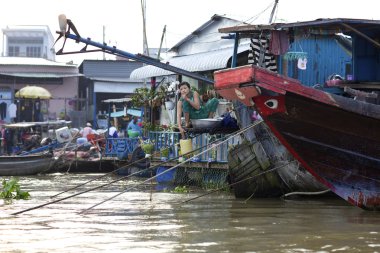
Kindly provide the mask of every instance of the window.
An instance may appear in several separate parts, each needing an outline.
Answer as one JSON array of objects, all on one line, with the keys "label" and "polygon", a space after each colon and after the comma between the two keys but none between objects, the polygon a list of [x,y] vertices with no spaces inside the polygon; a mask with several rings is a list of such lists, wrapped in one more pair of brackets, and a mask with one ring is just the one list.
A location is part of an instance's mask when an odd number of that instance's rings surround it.
[{"label": "window", "polygon": [[20,50],[18,46],[9,46],[8,49],[8,56],[19,56],[20,54]]},{"label": "window", "polygon": [[39,47],[27,47],[26,54],[27,57],[41,57],[41,48]]}]

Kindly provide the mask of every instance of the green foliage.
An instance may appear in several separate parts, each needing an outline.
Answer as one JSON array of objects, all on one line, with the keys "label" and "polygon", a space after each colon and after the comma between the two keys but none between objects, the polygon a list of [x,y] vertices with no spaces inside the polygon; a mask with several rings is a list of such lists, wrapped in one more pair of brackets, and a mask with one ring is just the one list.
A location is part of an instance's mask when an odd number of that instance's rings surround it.
[{"label": "green foliage", "polygon": [[172,192],[177,193],[188,193],[189,191],[189,189],[185,186],[176,186]]},{"label": "green foliage", "polygon": [[154,150],[154,145],[150,143],[145,143],[141,145],[141,147],[145,153],[146,154],[152,154]]},{"label": "green foliage", "polygon": [[17,179],[12,177],[11,179],[7,181],[8,180],[3,179],[2,184],[3,188],[0,193],[0,198],[3,199],[7,200],[18,199],[23,199],[25,200],[30,198],[30,194],[28,192],[20,190],[20,186]]},{"label": "green foliage", "polygon": [[155,131],[157,127],[155,127],[157,126],[148,122],[143,122],[143,128],[148,131]]},{"label": "green foliage", "polygon": [[131,98],[132,105],[137,108],[140,107],[148,105],[151,100],[153,100],[154,96],[154,91],[145,87],[141,87],[143,88],[136,88],[132,97]]},{"label": "green foliage", "polygon": [[131,98],[132,106],[138,108],[144,106],[152,106],[159,105],[161,100],[161,102],[163,102],[168,100],[170,96],[172,96],[176,93],[172,92],[168,92],[168,85],[166,84],[162,84],[154,90],[155,89],[150,89],[146,87],[139,88],[135,88],[133,96]]},{"label": "green foliage", "polygon": [[165,147],[160,149],[161,157],[169,158],[167,157],[169,157],[170,149],[169,147]]},{"label": "green foliage", "polygon": [[199,94],[200,94],[200,90],[194,86],[191,86],[190,89],[193,93],[195,91]]},{"label": "green foliage", "polygon": [[229,188],[227,183],[225,182],[214,181],[210,180],[211,181],[206,181],[202,183],[202,188],[206,190],[215,190],[220,189],[220,191],[227,192],[229,192]]},{"label": "green foliage", "polygon": [[156,98],[160,100],[167,101],[168,97],[168,89],[166,85],[160,85],[157,89],[156,94]]}]

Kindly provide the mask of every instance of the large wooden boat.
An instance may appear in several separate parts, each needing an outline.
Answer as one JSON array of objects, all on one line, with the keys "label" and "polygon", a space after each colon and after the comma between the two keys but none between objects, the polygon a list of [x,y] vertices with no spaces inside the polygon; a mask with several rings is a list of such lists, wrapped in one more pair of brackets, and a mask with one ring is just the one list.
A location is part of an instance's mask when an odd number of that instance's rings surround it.
[{"label": "large wooden boat", "polygon": [[[380,164],[380,105],[372,104],[333,94],[312,88],[303,86],[298,80],[288,78],[255,66],[247,66],[234,69],[226,70],[215,73],[216,85],[222,95],[231,99],[239,99],[247,105],[255,105],[265,121],[272,131],[302,165],[335,193],[354,205],[367,209],[378,209],[380,205],[380,176],[379,172]],[[240,94],[251,94],[246,96]],[[243,90],[250,90],[244,93]]]},{"label": "large wooden boat", "polygon": [[256,139],[250,140],[245,136],[245,141],[229,149],[228,159],[230,180],[233,185],[235,197],[240,198],[248,198],[252,197],[256,198],[279,197],[295,192],[299,194],[315,194],[323,192],[328,188],[317,180],[306,170],[299,163],[284,147],[272,133],[263,121],[253,127],[253,131]]},{"label": "large wooden boat", "polygon": [[[332,80],[327,77],[324,85],[302,83],[298,80],[288,77],[287,62],[283,55],[278,56],[282,67],[282,75],[257,66],[254,64],[215,72],[215,85],[217,92],[227,99],[237,100],[248,106],[254,106],[274,134],[302,165],[320,181],[338,195],[350,203],[364,209],[375,210],[380,209],[380,104],[380,100],[378,96],[380,89],[380,64],[378,60],[380,56],[378,37],[380,30],[380,21],[372,20],[338,19],[320,19],[313,21],[250,27],[226,28],[223,32],[250,33],[266,34],[276,31],[284,32],[296,42],[296,36],[302,37],[309,36],[335,36],[338,32],[350,36],[352,58],[349,63],[352,68],[350,72],[346,71],[340,80]],[[335,58],[334,52],[329,51],[330,61],[323,61],[313,65],[309,73],[319,75],[329,63]],[[314,47],[316,51],[309,50],[317,58],[322,56],[321,47]],[[339,91],[333,93],[329,88],[334,86]]]}]

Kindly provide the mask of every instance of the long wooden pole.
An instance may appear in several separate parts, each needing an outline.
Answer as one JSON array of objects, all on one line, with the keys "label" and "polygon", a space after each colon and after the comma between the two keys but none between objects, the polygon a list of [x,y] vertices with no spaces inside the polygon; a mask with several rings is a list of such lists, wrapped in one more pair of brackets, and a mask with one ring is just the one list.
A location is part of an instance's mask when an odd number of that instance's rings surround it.
[{"label": "long wooden pole", "polygon": [[144,45],[143,51],[145,55],[149,56],[149,49],[147,40],[146,29],[146,2],[145,0],[141,0],[142,15],[143,21],[143,47]]},{"label": "long wooden pole", "polygon": [[[176,157],[150,167],[142,171],[139,171],[112,181],[108,183],[92,188],[86,190],[75,194],[69,195],[69,196],[52,201],[33,207],[20,211],[11,214],[16,215],[23,213],[43,207],[52,204],[57,203],[70,198],[89,192],[94,190],[99,189],[125,179],[133,176],[139,173],[151,170],[164,164],[172,161],[178,159],[178,157]],[[126,192],[127,191],[156,178],[161,175],[170,171],[174,169],[191,160],[193,158],[190,158],[170,168],[169,169],[150,178],[137,185],[127,188],[123,191],[105,200],[82,211],[81,213],[84,213],[91,209],[112,199]],[[243,133],[253,127],[263,122],[261,120],[257,120],[252,124],[229,135],[226,139],[221,142],[219,139],[212,142],[207,145],[212,147],[199,153],[195,156],[199,156],[209,151],[210,149],[215,148],[225,142],[234,137]],[[203,146],[188,153],[193,154],[206,147]],[[214,143],[217,146],[213,146]],[[78,188],[79,187],[73,187]]]},{"label": "long wooden pole", "polygon": [[380,48],[380,43],[379,43],[363,33],[351,26],[347,24],[342,22],[341,24],[345,27],[351,30],[364,38],[372,43],[377,47]]},{"label": "long wooden pole", "polygon": [[157,59],[160,60],[160,56],[162,48],[163,41],[166,31],[166,24],[163,29],[162,35],[160,43],[160,46],[158,52]]},{"label": "long wooden pole", "polygon": [[[178,159],[180,157],[176,157],[174,158],[173,158],[158,164],[150,167],[141,171],[139,171],[112,181],[108,183],[89,189],[69,196],[52,201],[33,207],[17,212],[11,214],[13,215],[17,215],[23,213],[43,207],[52,204],[86,193],[112,184],[135,175],[139,173],[154,169],[155,168],[163,165],[174,160]],[[252,127],[262,122],[262,120],[260,120],[247,127],[237,131],[229,135],[232,136],[227,138],[231,138],[242,133],[246,131]],[[187,160],[155,176],[150,178],[147,180],[142,183],[144,183],[157,177],[173,169],[190,160],[190,159]],[[113,198],[114,198],[120,194],[119,194],[109,199],[91,207],[81,212],[84,212]],[[195,153],[204,148],[206,148],[203,146],[190,152],[188,153],[191,154]],[[211,145],[221,140],[219,139],[212,142],[207,145]],[[207,148],[207,150],[199,154],[197,154],[198,156],[207,151],[209,150]],[[75,189],[82,185],[80,185],[77,187],[71,189]],[[121,193],[122,195],[126,190]],[[91,182],[91,180],[87,182],[87,183]]]},{"label": "long wooden pole", "polygon": [[[229,137],[222,141],[214,145],[208,144],[210,147],[196,154],[182,162],[181,162],[174,166],[152,177],[151,177],[136,185],[134,185],[125,189],[119,193],[88,208],[79,213],[81,214],[85,213],[88,211],[104,203],[117,197],[121,195],[129,190],[134,189],[138,186],[148,182],[168,172],[173,170],[178,167],[190,161],[195,157],[201,156],[202,154],[206,153],[210,150],[224,143],[230,139],[235,137],[239,135],[253,127],[262,122],[263,121],[257,121],[252,124],[248,126],[243,129],[237,131],[230,135]],[[194,151],[190,152],[188,153],[193,153]]]},{"label": "long wooden pole", "polygon": [[273,20],[274,14],[278,4],[279,0],[275,0],[275,3],[271,12],[270,19],[269,20],[269,24],[271,24]]}]

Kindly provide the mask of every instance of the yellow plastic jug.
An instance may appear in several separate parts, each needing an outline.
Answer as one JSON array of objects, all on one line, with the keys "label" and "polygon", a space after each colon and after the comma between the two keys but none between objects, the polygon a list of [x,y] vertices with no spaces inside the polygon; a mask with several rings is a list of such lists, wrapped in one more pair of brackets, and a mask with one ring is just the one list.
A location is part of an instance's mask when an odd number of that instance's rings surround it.
[{"label": "yellow plastic jug", "polygon": [[180,147],[182,156],[183,155],[185,155],[193,150],[192,147],[192,141],[191,139],[187,139],[185,140],[181,139],[180,142]]}]

